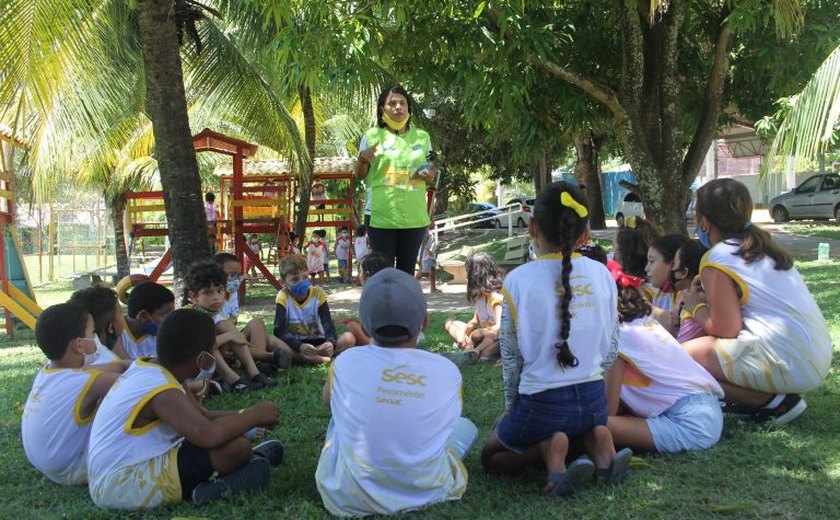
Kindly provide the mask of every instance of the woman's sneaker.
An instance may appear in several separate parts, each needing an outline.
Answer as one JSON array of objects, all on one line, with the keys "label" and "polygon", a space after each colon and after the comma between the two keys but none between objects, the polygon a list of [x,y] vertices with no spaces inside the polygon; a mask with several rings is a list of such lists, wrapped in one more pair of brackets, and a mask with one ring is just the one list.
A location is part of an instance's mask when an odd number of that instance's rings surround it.
[{"label": "woman's sneaker", "polygon": [[771,422],[779,426],[786,424],[792,421],[802,414],[807,408],[807,403],[799,394],[778,394],[771,399],[765,407],[758,409],[754,416],[755,421],[759,423],[766,423]]}]

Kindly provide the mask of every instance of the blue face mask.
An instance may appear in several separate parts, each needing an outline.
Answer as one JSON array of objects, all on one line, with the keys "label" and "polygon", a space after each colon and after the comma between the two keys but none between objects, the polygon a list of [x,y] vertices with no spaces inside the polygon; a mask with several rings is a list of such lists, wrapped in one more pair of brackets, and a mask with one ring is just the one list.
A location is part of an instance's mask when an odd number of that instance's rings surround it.
[{"label": "blue face mask", "polygon": [[150,320],[144,320],[140,322],[141,329],[143,333],[152,336],[156,336],[158,329],[159,325]]},{"label": "blue face mask", "polygon": [[695,234],[700,242],[705,248],[710,249],[712,248],[712,244],[711,244],[708,231],[703,231],[699,224],[695,227]]},{"label": "blue face mask", "polygon": [[308,293],[311,283],[311,279],[306,279],[294,285],[289,287],[289,292],[297,299],[301,299],[305,297]]},{"label": "blue face mask", "polygon": [[[206,369],[201,369],[199,366],[199,372],[195,377],[187,379],[185,383],[201,382],[209,378],[214,374],[216,367],[216,363],[214,358],[212,365]],[[204,354],[203,352],[199,357]]]},{"label": "blue face mask", "polygon": [[231,293],[235,293],[239,290],[242,280],[239,276],[235,277],[230,277],[227,282],[226,288],[227,292]]}]

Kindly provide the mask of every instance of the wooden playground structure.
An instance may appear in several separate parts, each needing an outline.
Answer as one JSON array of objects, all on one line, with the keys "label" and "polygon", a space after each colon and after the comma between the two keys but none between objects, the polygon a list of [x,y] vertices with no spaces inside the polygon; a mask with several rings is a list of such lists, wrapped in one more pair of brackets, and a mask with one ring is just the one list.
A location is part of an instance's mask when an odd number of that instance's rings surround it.
[{"label": "wooden playground structure", "polygon": [[22,255],[22,251],[15,227],[15,205],[12,184],[12,167],[11,146],[26,148],[26,143],[12,133],[9,128],[0,124],[0,306],[4,308],[6,332],[11,339],[14,335],[15,318],[34,331],[36,320],[42,310],[36,303],[34,293]]},{"label": "wooden playground structure", "polygon": [[[288,245],[288,232],[293,229],[301,177],[285,161],[271,160],[265,161],[245,160],[256,155],[258,146],[205,129],[192,138],[196,152],[209,151],[231,156],[231,169],[217,168],[220,178],[220,196],[217,200],[219,220],[208,223],[208,231],[215,237],[216,251],[231,251],[244,266],[246,258],[261,274],[261,278],[279,290],[280,283],[266,261],[245,244],[249,235],[270,235],[277,253],[267,257],[276,262],[284,253]],[[354,184],[351,159],[315,159],[311,183],[330,181],[334,185],[340,185],[342,195],[328,199],[311,201],[307,228],[347,227],[352,241],[352,207]],[[135,238],[168,236],[168,230],[165,217],[162,191],[127,193],[128,229]],[[158,280],[171,263],[171,251],[167,248],[149,276],[153,280]],[[243,297],[246,285],[243,283],[240,290]]]}]

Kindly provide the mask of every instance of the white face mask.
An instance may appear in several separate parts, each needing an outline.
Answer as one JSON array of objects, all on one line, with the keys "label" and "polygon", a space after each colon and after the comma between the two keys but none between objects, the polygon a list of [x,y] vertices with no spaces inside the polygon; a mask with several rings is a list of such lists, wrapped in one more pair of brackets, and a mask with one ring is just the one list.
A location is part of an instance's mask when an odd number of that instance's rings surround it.
[{"label": "white face mask", "polygon": [[238,277],[230,277],[227,282],[226,290],[230,293],[235,293],[239,290],[241,283],[241,278],[237,276]]},{"label": "white face mask", "polygon": [[86,367],[92,365],[96,362],[99,357],[100,353],[98,348],[101,343],[97,336],[92,339],[88,338],[80,338],[86,341],[94,343],[94,349],[92,353],[83,353],[84,358],[83,365]]},{"label": "white face mask", "polygon": [[214,357],[212,365],[206,369],[199,369],[199,373],[195,377],[187,379],[185,383],[202,382],[209,378],[214,374],[216,367],[216,362]]}]

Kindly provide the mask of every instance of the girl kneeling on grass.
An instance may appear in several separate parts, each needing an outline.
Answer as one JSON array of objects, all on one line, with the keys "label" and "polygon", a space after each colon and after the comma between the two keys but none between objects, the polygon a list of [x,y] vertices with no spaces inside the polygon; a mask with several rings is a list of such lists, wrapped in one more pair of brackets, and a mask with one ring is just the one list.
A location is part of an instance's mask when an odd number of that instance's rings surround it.
[{"label": "girl kneeling on grass", "polygon": [[466,323],[452,319],[446,321],[444,327],[460,348],[475,351],[480,359],[491,359],[499,355],[498,333],[501,319],[503,297],[500,291],[504,275],[491,256],[487,253],[479,252],[467,258],[465,265],[467,280],[467,300],[475,305],[474,317]]},{"label": "girl kneeling on grass", "polygon": [[[520,266],[508,275],[503,286],[504,300],[500,338],[504,378],[506,411],[497,422],[482,451],[482,464],[489,473],[517,473],[529,466],[544,463],[548,473],[544,492],[550,495],[566,494],[591,481],[594,472],[605,483],[618,483],[626,477],[632,453],[628,448],[616,454],[611,434],[607,428],[607,403],[602,373],[614,358],[617,329],[616,285],[605,266],[573,252],[586,230],[588,211],[581,193],[569,183],[557,182],[549,185],[538,195],[529,229],[540,255],[537,260]],[[580,459],[565,467],[569,441],[579,436],[592,460]]]},{"label": "girl kneeling on grass", "polygon": [[807,408],[800,394],[816,389],[827,375],[831,362],[831,340],[825,319],[793,263],[791,256],[772,241],[770,235],[750,222],[753,205],[749,192],[744,185],[731,179],[717,179],[702,186],[697,192],[697,237],[711,249],[701,262],[699,278],[684,295],[684,304],[708,335],[684,343],[683,347],[722,384],[727,405],[724,411],[749,415],[758,422],[772,421],[780,425],[793,420]]},{"label": "girl kneeling on grass", "polygon": [[651,305],[643,296],[640,290],[644,283],[641,278],[622,273],[620,269],[612,268],[612,273],[618,286],[618,310],[620,325],[618,358],[607,373],[606,384],[609,412],[608,426],[616,444],[638,450],[665,452],[691,451],[709,448],[719,440],[724,420],[718,400],[723,397],[723,391],[715,379],[686,352],[669,332],[651,316]]}]

